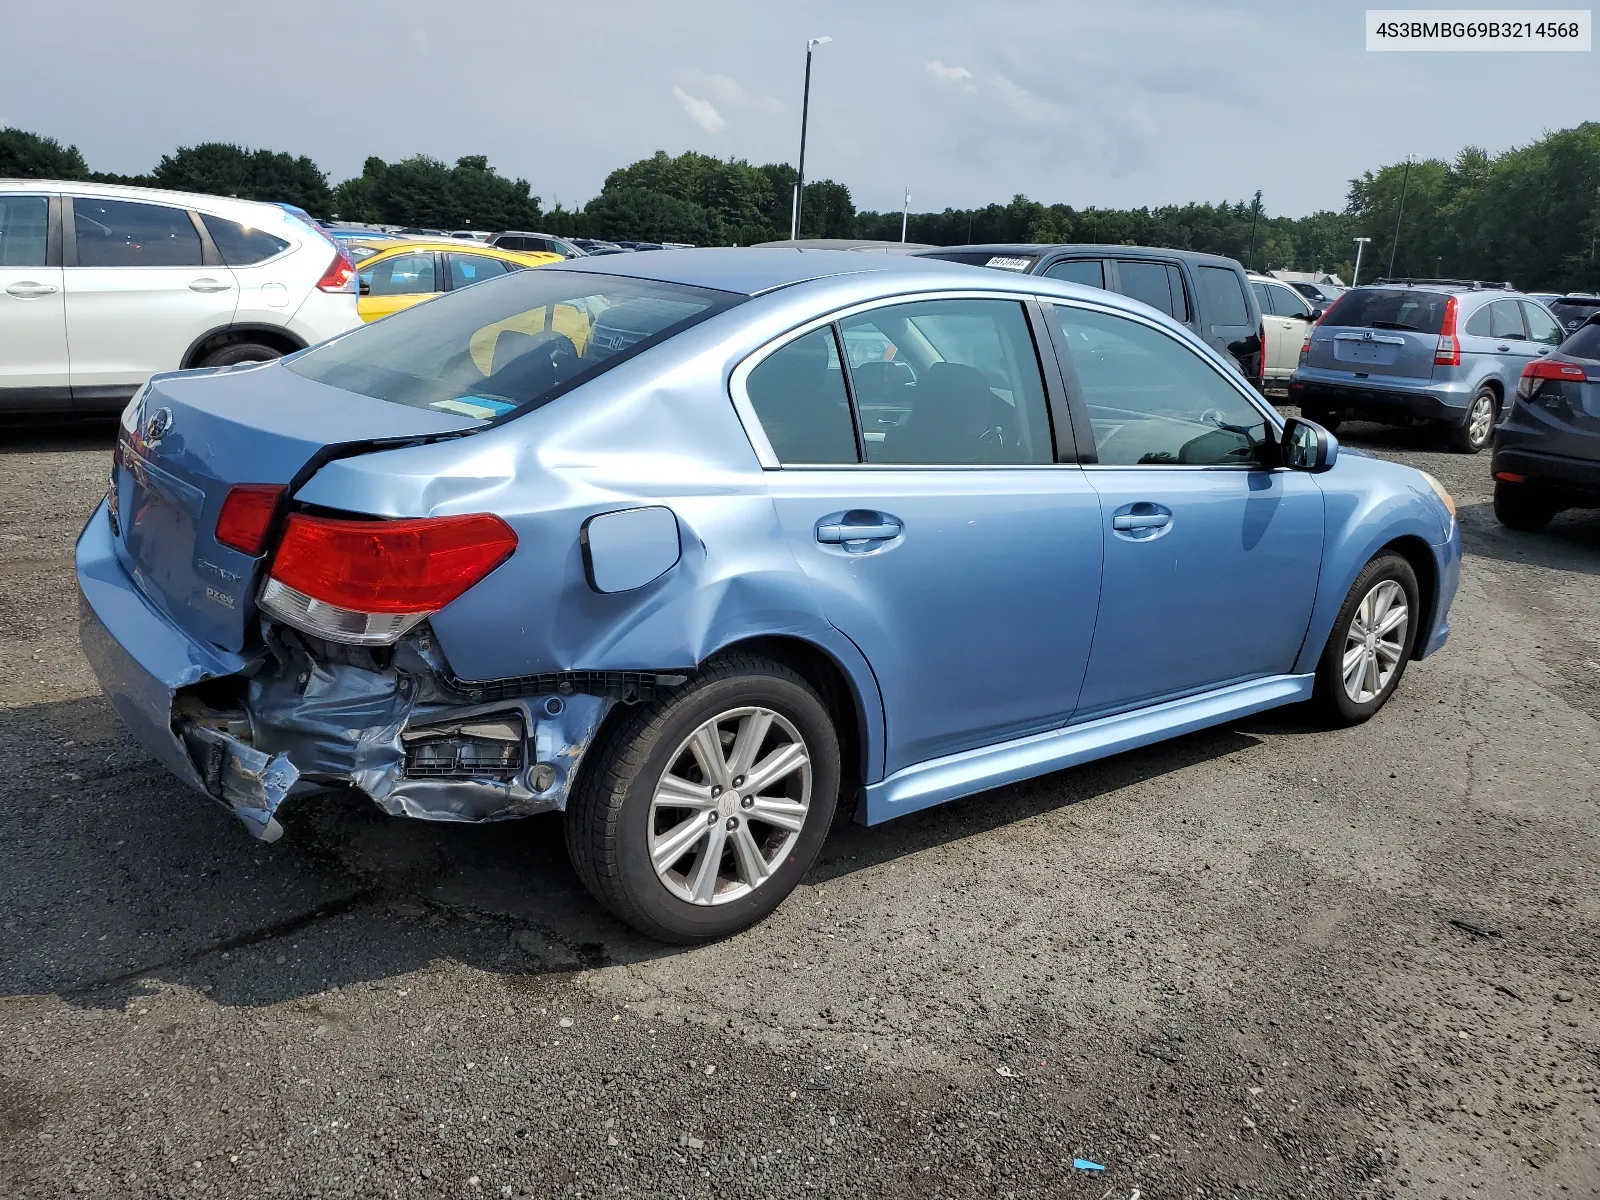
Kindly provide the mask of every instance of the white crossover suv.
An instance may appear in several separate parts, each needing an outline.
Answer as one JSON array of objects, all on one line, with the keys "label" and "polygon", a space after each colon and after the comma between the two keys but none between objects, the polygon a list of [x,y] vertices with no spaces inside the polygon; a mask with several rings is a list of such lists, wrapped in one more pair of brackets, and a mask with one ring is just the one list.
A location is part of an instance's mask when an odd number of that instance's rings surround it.
[{"label": "white crossover suv", "polygon": [[319,229],[280,205],[136,187],[58,181],[0,179],[0,413],[63,414],[116,411],[157,372],[272,359],[358,326],[356,271],[345,252]]}]

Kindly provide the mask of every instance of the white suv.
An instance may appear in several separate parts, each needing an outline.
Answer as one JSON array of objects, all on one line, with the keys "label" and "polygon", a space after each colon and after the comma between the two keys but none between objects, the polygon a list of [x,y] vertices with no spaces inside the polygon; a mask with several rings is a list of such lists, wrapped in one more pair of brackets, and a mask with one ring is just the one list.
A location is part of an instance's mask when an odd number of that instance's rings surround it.
[{"label": "white suv", "polygon": [[143,188],[57,181],[0,179],[0,412],[43,414],[117,411],[155,372],[273,359],[359,325],[356,268],[333,240],[279,205]]}]

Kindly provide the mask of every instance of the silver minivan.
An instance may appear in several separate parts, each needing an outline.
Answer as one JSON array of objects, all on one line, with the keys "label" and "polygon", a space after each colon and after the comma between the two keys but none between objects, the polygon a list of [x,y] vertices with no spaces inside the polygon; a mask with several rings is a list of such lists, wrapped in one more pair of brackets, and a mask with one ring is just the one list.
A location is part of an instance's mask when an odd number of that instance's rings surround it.
[{"label": "silver minivan", "polygon": [[1345,419],[1357,418],[1395,424],[1433,424],[1440,428],[1452,449],[1474,454],[1488,444],[1498,418],[1505,412],[1526,364],[1560,344],[1564,332],[1544,306],[1506,284],[1445,280],[1385,280],[1346,292],[1309,332],[1289,384],[1289,398],[1307,418],[1332,429]]}]

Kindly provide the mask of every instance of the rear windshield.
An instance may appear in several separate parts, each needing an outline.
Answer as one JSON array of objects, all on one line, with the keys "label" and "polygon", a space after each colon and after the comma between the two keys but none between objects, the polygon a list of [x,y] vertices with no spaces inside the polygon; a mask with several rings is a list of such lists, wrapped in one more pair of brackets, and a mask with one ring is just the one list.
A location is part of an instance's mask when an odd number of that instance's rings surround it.
[{"label": "rear windshield", "polygon": [[1363,288],[1346,292],[1327,313],[1322,322],[1323,326],[1401,330],[1433,335],[1441,331],[1449,297],[1444,294],[1410,289],[1398,290]]},{"label": "rear windshield", "polygon": [[926,254],[922,256],[970,265],[992,267],[998,269],[1020,272],[1026,272],[1038,255],[1022,252],[1014,254],[998,253],[991,251],[977,251],[953,250]]},{"label": "rear windshield", "polygon": [[536,407],[607,370],[612,365],[744,299],[731,293],[627,277],[533,268],[503,276],[395,314],[299,355],[284,365],[316,382],[392,402],[486,420]]},{"label": "rear windshield", "polygon": [[1552,302],[1547,306],[1564,330],[1570,332],[1580,326],[1592,316],[1600,313],[1600,298],[1588,301],[1560,300]]},{"label": "rear windshield", "polygon": [[[1559,348],[1559,353],[1563,355],[1590,360],[1600,360],[1600,320],[1591,320],[1572,333]],[[1590,310],[1600,316],[1600,309]]]}]

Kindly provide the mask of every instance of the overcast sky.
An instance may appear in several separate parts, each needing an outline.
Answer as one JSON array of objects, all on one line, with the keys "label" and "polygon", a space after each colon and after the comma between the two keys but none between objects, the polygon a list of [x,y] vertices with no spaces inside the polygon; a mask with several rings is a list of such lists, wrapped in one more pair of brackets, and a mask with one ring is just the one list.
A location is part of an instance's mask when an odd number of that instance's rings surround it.
[{"label": "overcast sky", "polygon": [[1469,142],[1497,151],[1600,114],[1600,65],[1591,54],[1382,54],[1365,52],[1361,1],[1204,3],[1161,0],[861,0],[785,4],[732,0],[570,0],[552,5],[500,0],[333,0],[246,5],[228,0],[83,0],[63,8],[15,3],[1,24],[0,121],[78,144],[94,170],[142,172],[173,146],[214,139],[311,155],[335,182],[359,171],[365,156],[484,154],[503,173],[527,178],[546,203],[581,204],[597,192],[609,170],[660,149],[788,162],[797,154],[805,38],[832,36],[815,54],[807,176],[845,182],[860,209],[898,209],[906,185],[918,212],[1005,200],[1017,192],[1051,204],[1126,206],[1244,198],[1261,187],[1269,213],[1294,215],[1343,205],[1350,177],[1410,153],[1448,157]]}]

